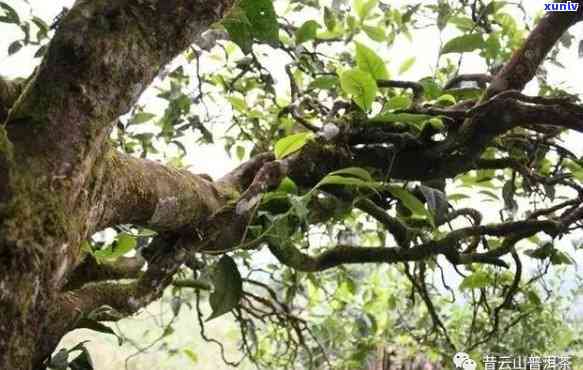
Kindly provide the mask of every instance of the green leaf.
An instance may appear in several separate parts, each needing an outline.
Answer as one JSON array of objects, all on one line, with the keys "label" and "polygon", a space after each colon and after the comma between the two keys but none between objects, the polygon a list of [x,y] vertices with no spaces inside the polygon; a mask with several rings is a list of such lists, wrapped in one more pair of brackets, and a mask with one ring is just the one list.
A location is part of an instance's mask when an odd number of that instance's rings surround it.
[{"label": "green leaf", "polygon": [[356,42],[356,60],[358,68],[364,71],[369,73],[375,80],[384,79],[388,78],[388,73],[384,61],[371,49],[367,47],[360,43]]},{"label": "green leaf", "polygon": [[482,89],[478,88],[474,88],[470,87],[471,88],[454,88],[446,90],[447,94],[453,96],[456,100],[456,101],[472,99],[479,99],[483,93]]},{"label": "green leaf", "polygon": [[401,203],[415,215],[421,217],[426,218],[433,222],[433,218],[431,214],[425,207],[423,203],[409,191],[401,187],[390,185],[387,189],[394,197],[401,201]]},{"label": "green leaf", "polygon": [[245,10],[245,13],[251,25],[251,33],[255,39],[268,42],[275,42],[279,41],[279,27],[276,14],[274,9],[272,0],[242,0],[240,3],[240,7]]},{"label": "green leaf", "polygon": [[45,53],[48,47],[46,44],[37,49],[37,50],[34,55],[34,58],[38,58],[44,56]]},{"label": "green leaf", "polygon": [[23,44],[19,41],[15,41],[11,43],[8,48],[8,55],[12,55],[18,52],[23,46]]},{"label": "green leaf", "polygon": [[316,187],[317,188],[324,185],[343,185],[348,186],[363,187],[374,188],[375,184],[370,182],[359,179],[360,178],[349,177],[338,175],[328,175],[320,181]]},{"label": "green leaf", "polygon": [[244,54],[248,54],[252,51],[253,39],[252,26],[243,9],[234,8],[222,22],[229,35],[230,40],[239,46]]},{"label": "green leaf", "polygon": [[420,80],[419,79],[419,83],[423,86],[425,94],[424,94],[427,98],[428,99],[435,99],[439,97],[442,93],[441,87],[440,86],[434,79],[427,77]]},{"label": "green leaf", "polygon": [[448,106],[456,104],[456,99],[453,95],[449,94],[444,94],[439,97],[438,98],[436,103],[442,106]]},{"label": "green leaf", "polygon": [[403,62],[399,68],[399,74],[402,74],[406,72],[415,64],[416,58],[417,57],[410,57]]},{"label": "green leaf", "polygon": [[539,306],[543,303],[542,302],[540,298],[536,292],[532,290],[529,290],[527,294],[529,301],[533,303],[535,306]]},{"label": "green leaf", "polygon": [[188,357],[193,364],[199,363],[198,362],[198,356],[190,349],[183,349],[183,353]]},{"label": "green leaf", "polygon": [[373,9],[377,6],[378,2],[378,0],[354,0],[353,5],[354,8],[356,13],[361,20],[363,20],[367,18],[370,14]]},{"label": "green leaf", "polygon": [[372,107],[372,104],[377,93],[378,89],[376,82],[370,74],[359,69],[353,69],[345,72],[341,75],[340,81],[342,89],[348,94],[351,95],[353,100],[359,107],[365,111],[369,111]]},{"label": "green leaf", "polygon": [[234,96],[230,96],[226,98],[231,104],[234,109],[240,112],[246,112],[247,110],[247,105],[244,99],[239,97]]},{"label": "green leaf", "polygon": [[478,289],[487,287],[491,282],[490,276],[489,276],[488,272],[484,271],[477,271],[466,277],[465,277],[460,285],[460,289],[464,290],[465,289]]},{"label": "green leaf", "polygon": [[79,349],[81,352],[77,357],[68,364],[71,370],[93,370],[94,366],[93,361],[89,352],[84,345]]},{"label": "green leaf", "polygon": [[112,335],[116,337],[120,346],[123,344],[123,338],[117,335],[113,329],[98,321],[92,319],[84,318],[80,320],[76,326],[76,328],[82,329],[88,329],[100,333]]},{"label": "green leaf", "polygon": [[432,117],[434,118],[430,118],[427,123],[436,130],[439,131],[443,130],[445,127],[445,126],[442,119],[438,117]]},{"label": "green leaf", "polygon": [[288,177],[285,177],[280,183],[275,192],[281,192],[289,194],[297,194],[298,190],[297,186],[293,180]]},{"label": "green leaf", "polygon": [[326,6],[325,8],[324,6],[324,23],[329,32],[333,32],[336,27],[337,23],[337,19],[335,14],[333,10]]},{"label": "green leaf", "polygon": [[291,205],[291,209],[293,212],[293,214],[297,216],[299,220],[303,222],[306,221],[309,214],[308,204],[311,199],[311,195],[309,192],[307,195],[301,196],[292,195],[288,197],[289,201]]},{"label": "green leaf", "polygon": [[574,264],[574,262],[573,258],[566,253],[563,252],[558,250],[555,250],[555,251],[551,256],[550,260],[553,265],[567,264],[569,265]]},{"label": "green leaf", "polygon": [[524,253],[528,256],[532,258],[539,259],[545,259],[551,256],[554,252],[554,247],[552,243],[548,242],[547,242],[535,249],[526,250]]},{"label": "green leaf", "polygon": [[469,199],[470,198],[468,195],[456,193],[454,194],[449,194],[448,196],[448,200],[451,202],[457,202],[465,199]]},{"label": "green leaf", "polygon": [[46,22],[40,18],[35,16],[32,18],[32,22],[37,26],[38,30],[37,35],[36,35],[38,40],[41,40],[47,37],[50,29]]},{"label": "green leaf", "polygon": [[20,19],[17,12],[10,6],[6,3],[4,2],[0,2],[0,9],[4,11],[4,15],[0,15],[0,22],[3,23],[9,23],[20,24]]},{"label": "green leaf", "polygon": [[484,46],[484,42],[482,34],[478,33],[474,33],[457,37],[447,42],[443,47],[440,54],[453,53],[457,53],[470,52],[480,48]]},{"label": "green leaf", "polygon": [[408,124],[411,124],[420,128],[422,127],[422,124],[434,117],[427,115],[423,114],[403,113],[395,113],[385,112],[387,113],[382,113],[371,119],[371,122],[385,123],[396,122],[400,122]]},{"label": "green leaf", "polygon": [[312,20],[307,20],[309,21],[304,22],[301,27],[297,29],[295,33],[296,45],[298,45],[311,40],[315,39],[317,35],[317,31],[321,26],[316,21]]},{"label": "green leaf", "polygon": [[50,357],[48,367],[52,370],[67,370],[68,368],[68,362],[69,352],[67,349],[63,348],[56,353]]},{"label": "green leaf", "polygon": [[294,134],[281,139],[275,144],[274,151],[276,158],[282,159],[291,154],[297,151],[303,147],[313,135],[307,131],[302,133]]},{"label": "green leaf", "polygon": [[383,28],[366,25],[362,25],[362,29],[370,39],[371,39],[378,42],[383,42],[386,40],[386,36],[385,31]]},{"label": "green leaf", "polygon": [[372,182],[374,181],[372,177],[368,171],[366,169],[358,167],[349,167],[343,169],[332,172],[328,175],[330,175],[351,176],[357,178],[358,178],[364,181]]},{"label": "green leaf", "polygon": [[130,124],[141,124],[149,121],[157,115],[151,113],[145,112],[139,112],[134,115],[131,120]]},{"label": "green leaf", "polygon": [[449,18],[449,23],[454,25],[459,29],[462,31],[467,32],[471,31],[475,26],[475,25],[474,21],[470,18],[466,16],[453,16]]},{"label": "green leaf", "polygon": [[337,76],[325,75],[327,76],[322,76],[315,79],[311,82],[308,89],[311,90],[311,89],[315,89],[330,90],[334,89],[338,86],[339,82],[338,78]]},{"label": "green leaf", "polygon": [[120,233],[117,238],[115,242],[111,245],[103,249],[96,251],[94,254],[97,260],[100,261],[115,260],[129,252],[135,248],[137,244],[135,237],[126,233]]},{"label": "green leaf", "polygon": [[209,302],[213,311],[211,315],[206,321],[220,316],[230,311],[238,305],[242,295],[242,280],[238,269],[235,263],[231,257],[224,255],[214,267],[213,280],[214,289],[209,298]]},{"label": "green leaf", "polygon": [[242,0],[237,7],[233,8],[229,14],[224,19],[222,23],[229,34],[231,40],[240,47],[243,53],[247,54],[251,52],[254,39],[267,42],[275,42],[279,41],[279,28],[275,11],[271,0]]},{"label": "green leaf", "polygon": [[411,99],[408,97],[404,95],[400,95],[394,97],[390,99],[389,100],[385,106],[386,110],[395,110],[404,109],[408,108],[411,104]]},{"label": "green leaf", "polygon": [[359,188],[368,188],[376,192],[376,189],[381,185],[374,180],[368,171],[359,167],[350,167],[335,171],[334,171],[325,176],[314,188],[315,189],[324,185],[336,185],[351,186]]},{"label": "green leaf", "polygon": [[241,161],[242,161],[245,155],[246,150],[245,149],[243,146],[237,145],[236,148],[236,155],[238,160]]}]

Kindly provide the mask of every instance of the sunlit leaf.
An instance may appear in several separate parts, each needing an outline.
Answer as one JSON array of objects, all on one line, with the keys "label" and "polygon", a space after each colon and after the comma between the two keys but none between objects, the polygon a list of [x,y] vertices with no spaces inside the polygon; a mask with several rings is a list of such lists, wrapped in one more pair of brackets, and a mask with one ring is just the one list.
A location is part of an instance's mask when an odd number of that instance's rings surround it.
[{"label": "sunlit leaf", "polygon": [[185,356],[189,358],[189,359],[193,364],[197,364],[198,362],[198,356],[192,350],[187,348],[188,349],[184,349],[183,352],[185,355]]},{"label": "sunlit leaf", "polygon": [[346,168],[339,170],[330,173],[330,175],[335,175],[350,176],[358,178],[362,180],[371,182],[374,181],[372,177],[368,171],[366,169],[358,167],[348,167],[350,168]]},{"label": "sunlit leaf", "polygon": [[366,19],[370,14],[373,9],[377,6],[378,2],[378,0],[354,0],[353,2],[353,6],[358,17],[362,20]]},{"label": "sunlit leaf", "polygon": [[454,38],[450,40],[445,44],[441,50],[441,54],[452,53],[457,53],[470,52],[483,47],[484,46],[484,42],[482,34],[478,33],[473,33]]},{"label": "sunlit leaf", "polygon": [[342,74],[340,80],[342,89],[348,94],[351,95],[355,103],[362,109],[366,111],[370,110],[378,89],[376,82],[370,74],[359,69],[354,69],[346,71]]},{"label": "sunlit leaf", "polygon": [[300,26],[295,33],[296,43],[298,45],[311,40],[315,39],[317,35],[317,31],[321,26],[316,21],[312,20],[308,20]]},{"label": "sunlit leaf", "polygon": [[460,285],[460,289],[477,289],[484,288],[491,284],[490,274],[486,271],[477,271],[466,277],[465,277]]},{"label": "sunlit leaf", "polygon": [[416,58],[417,57],[411,57],[407,59],[400,65],[399,70],[399,74],[403,74],[410,70],[413,65],[415,64]]},{"label": "sunlit leaf", "polygon": [[386,112],[378,115],[371,119],[372,122],[384,123],[396,122],[400,122],[414,125],[415,126],[421,127],[421,125],[432,118],[434,117],[424,114],[402,113],[394,113]]},{"label": "sunlit leaf", "polygon": [[337,18],[332,9],[328,7],[324,7],[324,24],[325,24],[328,31],[332,31],[336,28],[337,22]]},{"label": "sunlit leaf", "polygon": [[386,34],[384,29],[380,27],[371,26],[367,25],[362,25],[362,29],[370,39],[371,39],[378,42],[384,42],[386,39]]},{"label": "sunlit leaf", "polygon": [[312,81],[309,86],[309,89],[316,89],[329,90],[334,89],[338,86],[339,82],[338,76],[334,76],[328,75],[326,76],[321,76]]},{"label": "sunlit leaf", "polygon": [[364,71],[369,73],[373,78],[377,80],[381,79],[385,79],[389,76],[384,61],[371,49],[367,47],[362,44],[357,42],[355,43],[356,47],[356,60],[358,68]]},{"label": "sunlit leaf", "polygon": [[411,104],[411,99],[407,96],[403,95],[399,95],[394,97],[393,97],[385,104],[385,108],[388,110],[398,110],[408,108]]},{"label": "sunlit leaf", "polygon": [[149,121],[157,115],[151,113],[145,112],[139,112],[134,115],[129,123],[132,124],[141,124]]},{"label": "sunlit leaf", "polygon": [[401,187],[397,186],[390,186],[386,188],[394,197],[401,201],[404,206],[408,209],[415,215],[425,218],[433,222],[433,217],[429,211],[425,207],[423,203],[409,191]]},{"label": "sunlit leaf", "polygon": [[297,151],[303,147],[313,135],[307,131],[302,133],[294,134],[281,139],[275,144],[274,151],[276,158],[281,159]]},{"label": "sunlit leaf", "polygon": [[137,244],[136,238],[134,236],[124,233],[120,233],[113,244],[103,249],[99,250],[94,253],[95,257],[99,260],[115,260],[129,252],[135,248]]}]

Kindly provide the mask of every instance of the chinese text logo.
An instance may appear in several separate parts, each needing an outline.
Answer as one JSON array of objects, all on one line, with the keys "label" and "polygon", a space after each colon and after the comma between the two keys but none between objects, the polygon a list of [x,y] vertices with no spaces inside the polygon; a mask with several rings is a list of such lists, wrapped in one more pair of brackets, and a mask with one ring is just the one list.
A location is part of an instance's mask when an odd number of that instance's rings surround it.
[{"label": "chinese text logo", "polygon": [[463,352],[459,352],[454,355],[453,360],[454,364],[456,367],[456,369],[463,370],[476,370],[476,366],[477,366],[476,362],[474,360],[470,359],[468,354]]}]

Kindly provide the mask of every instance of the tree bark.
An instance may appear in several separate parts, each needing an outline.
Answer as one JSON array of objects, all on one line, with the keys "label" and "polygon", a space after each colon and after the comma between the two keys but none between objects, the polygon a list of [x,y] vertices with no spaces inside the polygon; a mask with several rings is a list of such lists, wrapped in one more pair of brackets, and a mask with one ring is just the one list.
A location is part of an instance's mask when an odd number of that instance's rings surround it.
[{"label": "tree bark", "polygon": [[[117,186],[110,179],[135,162],[116,160],[107,140],[113,122],[130,108],[163,67],[192,43],[194,39],[225,14],[232,5],[233,0],[167,0],[141,2],[128,0],[78,1],[62,20],[44,58],[15,104],[10,90],[1,85],[0,114],[5,125],[0,126],[0,272],[0,368],[19,370],[39,369],[59,341],[49,337],[51,310],[62,299],[60,292],[68,277],[81,261],[81,243],[106,222],[115,220],[115,215],[103,211],[102,204],[117,201],[113,198],[103,199],[103,190]],[[200,190],[199,201],[186,205],[197,197],[192,195],[184,199],[185,211],[196,211],[191,216],[180,220],[185,223],[206,215],[228,198],[202,178],[168,170],[166,178],[189,177],[193,195]],[[144,213],[135,217],[149,217],[152,225],[164,228],[164,205],[175,200],[155,199],[151,196],[149,205],[154,207],[151,214]],[[141,194],[147,197],[158,191],[175,191],[170,182],[151,190],[145,189]],[[156,163],[143,164],[147,171],[156,170]],[[129,183],[125,189],[132,189]]]}]

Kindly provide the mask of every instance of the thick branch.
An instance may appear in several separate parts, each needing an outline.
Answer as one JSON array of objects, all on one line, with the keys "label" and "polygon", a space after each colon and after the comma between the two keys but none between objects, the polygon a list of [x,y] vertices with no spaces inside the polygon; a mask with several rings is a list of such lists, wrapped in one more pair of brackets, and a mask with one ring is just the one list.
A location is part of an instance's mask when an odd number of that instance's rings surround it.
[{"label": "thick branch", "polygon": [[133,314],[161,296],[165,288],[172,283],[172,277],[179,269],[187,255],[184,250],[183,240],[174,236],[157,236],[152,243],[157,253],[153,258],[148,261],[148,268],[136,282],[120,284],[113,282],[107,282],[87,285],[79,289],[62,293],[51,306],[49,312],[49,319],[50,325],[47,325],[43,334],[42,341],[39,345],[42,349],[36,353],[42,354],[53,350],[64,334],[76,328],[77,324],[84,318],[101,321],[116,321]]},{"label": "thick branch", "polygon": [[185,229],[195,230],[207,222],[211,216],[229,202],[238,199],[240,193],[248,187],[256,174],[265,163],[273,159],[271,154],[260,155],[241,165],[218,181],[214,182],[205,175],[196,175],[184,170],[179,170],[153,161],[135,158],[124,154],[112,151],[110,158],[105,163],[101,176],[104,180],[103,188],[99,192],[103,197],[99,203],[98,211],[94,213],[96,224],[95,230],[119,224],[129,223],[144,226],[159,231],[173,231]]},{"label": "thick branch", "polygon": [[79,288],[88,283],[94,283],[104,281],[137,278],[143,266],[145,261],[139,259],[135,257],[120,257],[114,262],[99,262],[92,256],[88,254],[84,260],[74,271],[68,278],[68,282],[63,290],[74,290]]},{"label": "thick branch", "polygon": [[71,179],[91,165],[92,158],[88,158],[91,148],[100,148],[116,118],[127,112],[164,66],[185,49],[213,23],[221,19],[232,5],[233,0],[164,0],[141,2],[126,0],[110,1],[78,1],[61,21],[42,62],[25,91],[12,110],[7,120],[10,139],[15,145],[16,155],[29,160],[22,165],[29,174],[33,161],[39,177],[49,173],[60,179]]},{"label": "thick branch", "polygon": [[316,256],[311,256],[302,252],[290,243],[271,238],[268,243],[270,250],[280,262],[297,270],[311,272],[321,271],[344,264],[365,263],[391,263],[423,260],[431,256],[445,255],[452,264],[466,264],[477,263],[490,264],[507,267],[506,263],[499,258],[511,252],[509,246],[515,243],[505,243],[499,248],[483,253],[463,253],[458,250],[459,242],[471,237],[486,236],[508,237],[511,239],[528,237],[542,231],[550,235],[555,236],[562,231],[567,223],[571,223],[580,218],[582,212],[577,212],[576,216],[571,217],[563,223],[547,220],[535,220],[511,222],[492,225],[480,225],[458,229],[451,232],[441,239],[429,242],[409,248],[394,247],[390,248],[378,247],[337,246]]},{"label": "thick branch", "polygon": [[178,230],[189,226],[193,228],[200,222],[206,219],[223,205],[230,197],[206,177],[170,167],[157,162],[135,158],[124,154],[112,151],[110,158],[104,164],[103,172],[100,176],[104,182],[98,192],[103,198],[99,200],[98,207],[93,215],[95,227],[95,231],[119,224],[134,224],[144,226],[159,231]]},{"label": "thick branch", "polygon": [[371,247],[337,246],[316,256],[311,256],[304,253],[292,246],[281,246],[273,243],[269,243],[269,249],[280,262],[299,271],[312,272],[322,271],[345,264],[382,263],[392,263],[412,261],[420,261],[432,256],[436,256],[441,254],[446,255],[451,262],[455,264],[483,263],[506,267],[505,262],[496,257],[487,256],[483,254],[461,254],[457,252],[454,244],[438,241],[440,242],[431,242],[410,248],[390,247]]},{"label": "thick branch", "polygon": [[530,80],[534,77],[536,72],[548,53],[554,46],[566,30],[583,19],[583,0],[573,1],[578,4],[578,10],[576,13],[570,12],[549,12],[539,21],[537,25],[528,37],[521,48],[515,52],[512,58],[494,77],[486,93],[486,97],[491,97],[503,91],[510,90],[516,90],[521,91]]}]

